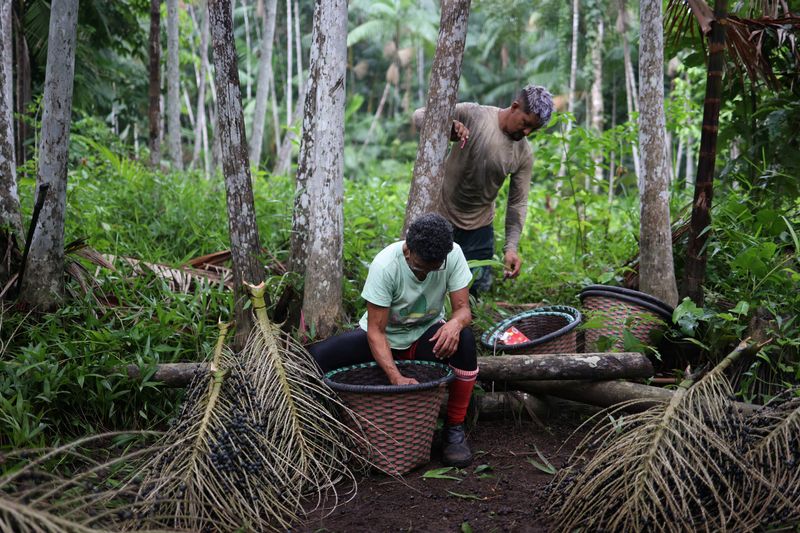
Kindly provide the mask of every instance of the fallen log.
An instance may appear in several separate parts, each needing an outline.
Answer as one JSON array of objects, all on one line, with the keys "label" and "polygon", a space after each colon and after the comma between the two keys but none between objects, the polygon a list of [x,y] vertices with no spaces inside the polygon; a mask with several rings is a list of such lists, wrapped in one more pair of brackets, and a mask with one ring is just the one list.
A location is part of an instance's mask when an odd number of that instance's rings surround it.
[{"label": "fallen log", "polygon": [[[643,354],[632,352],[618,353],[515,355],[487,356],[477,358],[480,371],[479,379],[486,381],[551,380],[609,379],[649,377],[653,375],[653,366]],[[154,373],[149,377],[149,381],[158,381],[169,387],[185,387],[198,371],[205,371],[206,363],[169,363],[156,365]],[[127,369],[128,376],[133,379],[141,379],[140,367],[130,364]]]},{"label": "fallen log", "polygon": [[651,377],[654,372],[652,364],[645,355],[635,352],[617,353],[553,354],[527,355],[507,355],[478,357],[478,365],[480,370],[479,379],[485,381],[552,380],[605,380],[621,378],[642,378]]}]

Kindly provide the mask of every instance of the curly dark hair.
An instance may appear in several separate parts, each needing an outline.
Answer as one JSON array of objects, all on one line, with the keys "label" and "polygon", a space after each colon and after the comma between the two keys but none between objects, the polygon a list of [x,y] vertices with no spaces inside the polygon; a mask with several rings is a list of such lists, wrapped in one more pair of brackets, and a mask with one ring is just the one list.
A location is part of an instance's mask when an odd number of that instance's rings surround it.
[{"label": "curly dark hair", "polygon": [[416,218],[408,228],[406,236],[406,244],[409,250],[426,262],[432,263],[444,261],[449,253],[453,248],[453,227],[444,217],[435,213],[427,213]]}]

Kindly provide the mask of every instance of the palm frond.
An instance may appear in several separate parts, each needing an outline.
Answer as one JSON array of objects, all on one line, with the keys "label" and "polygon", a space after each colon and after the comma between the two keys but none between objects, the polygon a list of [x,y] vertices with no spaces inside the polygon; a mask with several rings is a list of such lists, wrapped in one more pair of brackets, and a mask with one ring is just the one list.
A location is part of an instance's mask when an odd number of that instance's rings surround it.
[{"label": "palm frond", "polygon": [[570,467],[561,470],[551,489],[548,506],[559,530],[575,529],[625,531],[743,530],[755,527],[761,518],[759,509],[752,507],[751,494],[764,486],[759,475],[752,476],[751,470],[738,452],[742,439],[739,434],[741,416],[731,402],[730,387],[724,375],[724,368],[750,348],[743,344],[694,386],[689,382],[682,383],[671,400],[637,414],[623,415],[624,404],[608,412],[578,446],[570,461]]},{"label": "palm frond", "polygon": [[338,414],[347,411],[324,384],[311,355],[267,320],[264,304],[264,284],[250,289],[257,322],[242,352],[234,355],[222,344],[228,326],[222,326],[210,373],[198,375],[187,390],[187,400],[177,423],[160,442],[161,450],[147,463],[137,503],[148,527],[186,529],[198,532],[205,529],[262,531],[289,528],[303,518],[309,507],[332,509],[341,499],[336,483],[345,480],[349,496],[356,491],[356,479],[348,464],[359,437],[341,421]]}]

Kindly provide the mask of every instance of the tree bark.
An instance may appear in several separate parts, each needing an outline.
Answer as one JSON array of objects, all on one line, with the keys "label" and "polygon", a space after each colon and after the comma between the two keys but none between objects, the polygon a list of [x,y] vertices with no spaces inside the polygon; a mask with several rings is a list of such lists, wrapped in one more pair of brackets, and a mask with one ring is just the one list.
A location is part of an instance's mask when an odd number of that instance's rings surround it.
[{"label": "tree bark", "polygon": [[[17,188],[17,179],[14,142],[13,113],[13,85],[12,0],[0,0],[0,230],[10,229],[20,247],[24,242],[24,233],[21,219],[19,198]],[[0,266],[0,283],[5,283],[9,275],[4,260]],[[4,247],[0,252],[4,253]]]},{"label": "tree bark", "polygon": [[494,380],[501,381],[565,379],[606,379],[651,377],[654,373],[652,364],[643,354],[635,352],[616,353],[554,354],[528,355],[510,355],[478,357],[479,376],[480,380]]},{"label": "tree bark", "polygon": [[320,338],[332,333],[341,315],[342,264],[343,242],[343,177],[345,82],[347,62],[347,0],[318,0],[315,8],[310,61],[309,86],[305,101],[304,119],[297,179],[297,198],[308,201],[308,209],[301,205],[301,209],[293,214],[293,227],[306,235],[302,247],[296,247],[293,234],[292,254],[299,250],[299,256],[292,255],[292,266],[305,275],[303,311],[307,324]]},{"label": "tree bark", "polygon": [[21,14],[14,12],[12,6],[12,21],[14,28],[14,38],[16,73],[15,83],[16,91],[15,109],[18,116],[16,123],[15,134],[16,164],[20,165],[26,161],[27,153],[25,142],[27,140],[29,127],[26,121],[26,117],[31,99],[31,70],[29,50],[22,26],[21,20]]},{"label": "tree bark", "polygon": [[403,235],[410,224],[421,215],[436,209],[444,173],[444,164],[450,139],[454,109],[457,100],[463,55],[467,32],[470,4],[470,0],[442,0],[440,25],[436,51],[431,71],[425,115],[421,129],[417,154],[405,217]]},{"label": "tree bark", "polygon": [[244,307],[248,297],[242,283],[260,284],[265,278],[264,269],[259,259],[260,249],[242,108],[238,66],[233,34],[230,0],[208,0],[214,60],[216,93],[218,98],[217,117],[217,132],[222,152],[222,164],[226,185],[228,219],[233,265],[236,335],[234,343],[236,348],[242,348],[253,324],[251,312]]},{"label": "tree bark", "polygon": [[179,62],[179,27],[178,0],[167,0],[167,122],[168,146],[170,158],[175,168],[183,171],[183,159],[181,143],[180,117],[181,113],[180,93],[179,84],[180,79]]},{"label": "tree bark", "polygon": [[20,296],[23,301],[32,306],[38,306],[42,309],[52,309],[60,302],[63,293],[64,259],[64,227],[66,200],[67,166],[73,90],[78,0],[54,0],[51,5],[40,146],[37,179],[37,190],[45,184],[50,186],[30,247],[26,268],[28,275],[24,278]]},{"label": "tree bark", "polygon": [[702,287],[705,277],[707,257],[705,246],[709,234],[707,230],[711,223],[710,211],[713,198],[713,183],[716,155],[720,107],[721,109],[723,64],[726,39],[727,0],[715,0],[714,19],[711,23],[707,72],[707,80],[698,164],[695,185],[683,280],[682,294],[691,298],[695,304],[702,306],[704,300]]},{"label": "tree bark", "polygon": [[[638,95],[632,61],[630,47],[627,34],[628,30],[628,18],[626,4],[626,0],[618,0],[618,30],[621,36],[623,44],[623,54],[625,78],[627,112],[629,121],[633,120],[633,116],[639,110]],[[632,143],[631,150],[635,173],[638,184],[641,175],[639,154],[636,144]]]},{"label": "tree bark", "polygon": [[[597,23],[597,33],[591,54],[593,74],[593,82],[591,88],[591,120],[592,128],[598,136],[602,136],[604,124],[603,79],[604,28],[604,22],[602,17],[599,17]],[[595,170],[594,181],[596,185],[603,181],[604,173],[602,166],[603,160],[603,150],[598,150],[592,155]]]},{"label": "tree bark", "polygon": [[160,165],[161,155],[161,140],[160,92],[160,54],[161,50],[160,39],[160,6],[161,0],[151,0],[150,19],[149,52],[149,72],[148,105],[149,133],[148,144],[150,152],[150,166],[156,168]]},{"label": "tree bark", "polygon": [[260,49],[260,55],[258,69],[258,79],[251,140],[250,165],[256,167],[260,164],[263,144],[263,136],[266,117],[267,104],[269,98],[270,78],[272,74],[272,54],[275,29],[277,0],[266,0],[263,21],[263,34]]},{"label": "tree bark", "polygon": [[[206,101],[206,80],[208,68],[208,48],[210,31],[207,4],[207,0],[203,0],[200,5],[200,14],[202,17],[200,25],[200,64],[197,85],[198,90],[196,120],[195,125],[194,144],[191,165],[192,169],[196,167],[200,158],[201,151],[204,145],[203,138],[207,139],[205,109]],[[208,170],[207,165],[203,165],[208,178]]]},{"label": "tree bark", "polygon": [[[276,162],[273,168],[273,174],[285,174],[289,172],[291,168],[294,142],[298,137],[295,131],[303,111],[303,105],[307,96],[308,86],[308,81],[305,87],[301,89],[299,97],[294,111],[295,123],[286,132],[280,144],[277,154]],[[277,110],[277,106],[275,100],[273,100],[273,112]],[[298,203],[296,197],[295,202],[296,207]],[[279,123],[276,118],[275,124]],[[273,99],[275,94],[273,89]],[[276,139],[278,138],[276,130]]]},{"label": "tree bark", "polygon": [[639,274],[641,291],[652,295],[673,306],[677,305],[678,297],[673,258],[669,203],[670,198],[669,189],[670,163],[667,153],[664,105],[663,33],[661,0],[642,0],[640,4],[640,33],[647,38],[640,39],[639,83],[640,91],[639,147],[641,152],[640,209],[640,261]]},{"label": "tree bark", "polygon": [[[575,110],[578,61],[579,27],[580,13],[580,0],[573,0],[572,13],[572,40],[571,49],[570,72],[567,102],[567,110],[570,115],[573,115]],[[565,135],[566,139],[564,143],[558,175],[559,179],[566,177],[566,170],[567,158],[569,150],[569,139],[573,125],[573,117],[571,116],[567,121]],[[561,187],[561,182],[560,179],[556,186],[558,191]]]},{"label": "tree bark", "polygon": [[286,27],[287,31],[286,50],[286,63],[287,67],[286,74],[286,88],[285,92],[286,114],[286,126],[290,127],[292,123],[292,86],[293,46],[293,30],[292,7],[291,0],[286,0]]}]

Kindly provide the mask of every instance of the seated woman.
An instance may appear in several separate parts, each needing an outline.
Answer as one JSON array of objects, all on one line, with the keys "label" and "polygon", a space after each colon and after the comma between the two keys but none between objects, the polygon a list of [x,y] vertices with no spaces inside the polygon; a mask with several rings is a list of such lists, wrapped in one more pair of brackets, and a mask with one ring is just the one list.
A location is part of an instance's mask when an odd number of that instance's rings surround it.
[{"label": "seated woman", "polygon": [[[394,359],[410,359],[447,362],[457,377],[450,385],[446,424],[443,433],[443,462],[448,466],[465,467],[472,462],[472,453],[466,441],[463,424],[473,388],[478,374],[475,340],[470,325],[472,319],[469,303],[469,286],[472,276],[461,248],[453,242],[453,227],[441,215],[431,213],[420,216],[408,228],[406,240],[393,243],[378,253],[370,266],[368,276],[361,295],[366,300],[367,308],[358,329],[313,344],[309,350],[324,372],[334,369],[375,360],[393,385],[415,384],[417,380],[401,375]],[[452,311],[452,317],[445,322],[444,295],[449,295]]]}]

